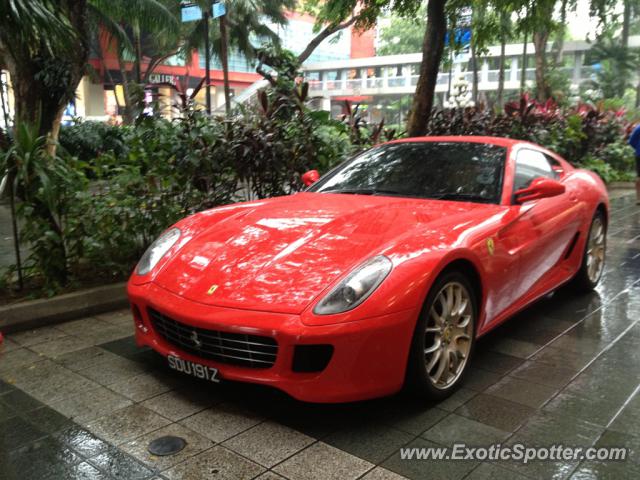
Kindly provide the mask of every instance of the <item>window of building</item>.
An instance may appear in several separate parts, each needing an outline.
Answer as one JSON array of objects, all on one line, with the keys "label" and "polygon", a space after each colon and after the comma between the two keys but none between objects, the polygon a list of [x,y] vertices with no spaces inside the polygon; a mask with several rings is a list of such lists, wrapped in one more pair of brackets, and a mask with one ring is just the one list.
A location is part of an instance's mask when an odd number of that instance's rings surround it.
[{"label": "window of building", "polygon": [[186,59],[184,53],[180,53],[180,54],[173,55],[169,57],[162,62],[164,65],[173,66],[185,66],[186,64]]},{"label": "window of building", "polygon": [[[489,67],[489,70],[499,70],[500,66],[500,58],[498,57],[490,57],[486,59]],[[505,71],[509,70],[511,67],[512,62],[512,58],[509,57],[505,57]]]},{"label": "window of building", "polygon": [[323,77],[324,75],[324,79],[328,81],[334,81],[338,79],[338,71],[336,70],[333,70],[329,71],[325,71]]},{"label": "window of building", "polygon": [[352,68],[347,71],[347,78],[350,80],[356,79],[360,79],[361,77],[361,69],[356,68]]},{"label": "window of building", "polygon": [[[257,64],[253,61],[249,61],[243,54],[236,50],[230,50],[228,58],[228,67],[230,72],[254,72]],[[222,70],[222,65],[220,59],[215,55],[211,57],[211,69],[218,70]],[[200,68],[205,68],[206,59],[205,58],[204,49],[199,49],[199,62]]]}]

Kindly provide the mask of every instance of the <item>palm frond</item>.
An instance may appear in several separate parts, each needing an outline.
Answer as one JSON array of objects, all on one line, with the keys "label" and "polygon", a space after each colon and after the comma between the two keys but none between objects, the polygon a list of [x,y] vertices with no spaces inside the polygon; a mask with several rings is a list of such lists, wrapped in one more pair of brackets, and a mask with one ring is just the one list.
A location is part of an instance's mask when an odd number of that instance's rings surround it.
[{"label": "palm frond", "polygon": [[58,3],[47,0],[2,0],[0,4],[0,17],[3,23],[0,33],[0,38],[4,47],[11,51],[19,45],[28,50],[34,50],[43,46],[50,51],[61,51],[72,48],[76,34]]},{"label": "palm frond", "polygon": [[[156,0],[89,0],[91,4],[105,15],[117,22],[125,24],[137,24],[141,30],[152,31],[162,31],[169,35],[178,36],[180,32],[181,23],[179,19],[179,9],[168,7],[160,1]],[[179,6],[179,2],[174,2],[173,5]]]},{"label": "palm frond", "polygon": [[[130,39],[126,32],[120,23],[116,21],[102,10],[91,3],[88,5],[89,15],[89,21],[93,23],[93,30],[99,35],[106,36],[108,41],[112,40],[116,40],[121,50],[125,49],[130,52],[134,51]],[[101,32],[99,26],[104,27]]]}]

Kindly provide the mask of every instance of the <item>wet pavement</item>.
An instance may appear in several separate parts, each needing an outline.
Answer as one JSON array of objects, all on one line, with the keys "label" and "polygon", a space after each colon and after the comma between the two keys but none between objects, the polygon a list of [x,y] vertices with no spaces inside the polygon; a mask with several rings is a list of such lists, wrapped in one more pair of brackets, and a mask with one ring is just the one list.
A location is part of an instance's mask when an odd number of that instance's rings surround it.
[{"label": "wet pavement", "polygon": [[[417,479],[640,478],[640,210],[629,195],[612,199],[612,215],[609,228],[607,268],[597,292],[580,296],[565,288],[530,308],[479,342],[473,365],[462,388],[443,403],[427,404],[403,395],[345,405],[315,405],[300,403],[272,389],[232,383],[216,386],[173,374],[153,352],[135,348],[129,312],[122,311],[10,335],[0,350],[0,479],[246,479]],[[626,461],[500,462],[421,460],[401,460],[400,447],[450,446],[457,441],[484,447],[497,442],[507,445],[548,446],[560,443],[573,446],[622,446],[632,449]],[[187,448],[172,456],[156,457],[146,452],[149,441],[164,435],[176,435],[187,439]]]}]

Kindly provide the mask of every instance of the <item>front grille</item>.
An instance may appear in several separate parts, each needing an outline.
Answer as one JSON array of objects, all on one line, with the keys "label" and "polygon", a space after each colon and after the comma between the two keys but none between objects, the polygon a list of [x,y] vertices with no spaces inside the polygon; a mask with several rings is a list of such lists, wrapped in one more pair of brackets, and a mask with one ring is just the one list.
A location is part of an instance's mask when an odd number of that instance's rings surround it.
[{"label": "front grille", "polygon": [[152,309],[147,309],[153,326],[157,334],[170,344],[185,352],[201,358],[208,359],[227,364],[252,368],[268,368],[274,365],[277,356],[278,346],[275,339],[265,336],[231,333],[190,326],[177,321]]}]

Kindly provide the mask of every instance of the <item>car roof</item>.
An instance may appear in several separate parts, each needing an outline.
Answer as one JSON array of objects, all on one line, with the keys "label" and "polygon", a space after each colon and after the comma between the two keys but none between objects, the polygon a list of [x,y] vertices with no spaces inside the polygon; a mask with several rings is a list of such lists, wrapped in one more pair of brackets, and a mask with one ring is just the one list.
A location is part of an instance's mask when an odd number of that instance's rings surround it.
[{"label": "car roof", "polygon": [[508,148],[516,144],[526,143],[530,145],[530,142],[510,138],[487,136],[424,136],[420,137],[412,137],[395,140],[386,143],[388,144],[414,142],[450,142],[465,143],[463,142],[479,143],[496,145]]}]

